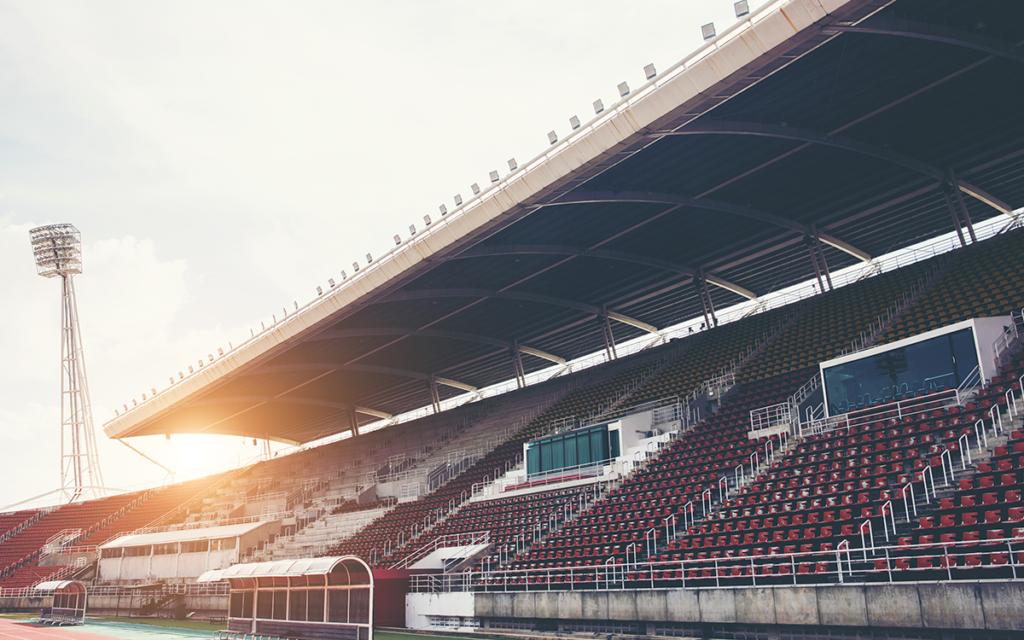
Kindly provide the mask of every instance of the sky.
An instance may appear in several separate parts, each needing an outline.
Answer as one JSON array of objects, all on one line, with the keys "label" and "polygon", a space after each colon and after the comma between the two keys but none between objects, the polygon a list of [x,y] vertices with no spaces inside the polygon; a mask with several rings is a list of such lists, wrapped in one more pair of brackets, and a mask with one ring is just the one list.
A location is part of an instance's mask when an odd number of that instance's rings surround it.
[{"label": "sky", "polygon": [[[84,271],[75,281],[100,463],[106,486],[125,489],[162,483],[166,472],[101,433],[117,408],[155,387],[162,391],[172,375],[229,342],[240,343],[273,314],[315,298],[315,290],[366,254],[381,255],[414,225],[478,183],[513,157],[522,162],[544,151],[550,129],[567,136],[569,116],[590,120],[593,100],[615,103],[618,82],[641,87],[647,63],[665,69],[701,45],[700,25],[713,21],[720,32],[735,21],[732,0],[644,0],[633,3],[577,0],[326,2],[189,1],[4,1],[0,11],[0,508],[60,488],[60,284],[35,275],[28,230],[46,224],[72,222],[82,233]],[[234,465],[260,452],[250,441],[216,436],[133,438],[130,444],[177,472],[177,479]]]}]

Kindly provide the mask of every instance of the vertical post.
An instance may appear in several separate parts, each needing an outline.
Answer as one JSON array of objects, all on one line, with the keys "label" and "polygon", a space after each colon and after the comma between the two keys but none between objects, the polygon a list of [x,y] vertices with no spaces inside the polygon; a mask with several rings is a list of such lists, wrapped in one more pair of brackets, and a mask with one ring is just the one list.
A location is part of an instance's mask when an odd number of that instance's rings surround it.
[{"label": "vertical post", "polygon": [[811,227],[816,250],[819,257],[820,257],[822,269],[824,273],[825,278],[829,291],[833,290],[833,285],[830,276],[830,271],[826,260],[818,231],[815,224],[812,224]]},{"label": "vertical post", "polygon": [[700,301],[703,314],[705,321],[705,327],[710,328],[711,324],[710,318],[709,318],[707,305],[705,300],[702,285],[702,281],[699,276],[694,278],[693,282],[695,291],[697,294]]},{"label": "vertical post", "polygon": [[[707,280],[703,268],[700,268],[700,277],[703,295],[707,298],[707,307],[713,326],[718,326],[718,322],[715,313],[713,302],[707,282]],[[709,329],[712,325],[708,325]]]},{"label": "vertical post", "polygon": [[807,246],[813,269],[816,276],[820,292],[824,293],[825,291],[824,283],[822,277],[821,270],[820,270],[814,248],[813,240],[810,236],[805,236],[805,243]]},{"label": "vertical post", "polygon": [[609,361],[617,359],[614,336],[608,316],[606,307],[602,305],[601,313],[599,319],[605,344],[606,352]]},{"label": "vertical post", "polygon": [[355,406],[351,404],[347,404],[346,408],[349,414],[349,425],[353,436],[359,436],[358,425],[358,419],[357,421]]},{"label": "vertical post", "polygon": [[526,386],[525,375],[525,371],[522,362],[518,341],[513,341],[512,358],[517,384],[517,388],[522,388]]},{"label": "vertical post", "polygon": [[958,188],[944,181],[942,184],[942,190],[953,225],[958,235],[962,247],[967,245],[965,238],[952,196],[952,191]]},{"label": "vertical post", "polygon": [[435,414],[440,413],[441,410],[440,405],[440,400],[435,375],[431,374],[428,385],[432,404]]},{"label": "vertical post", "polygon": [[958,180],[952,167],[949,167],[947,171],[954,194],[967,227],[972,243],[978,242],[976,236],[970,216],[959,185]]}]

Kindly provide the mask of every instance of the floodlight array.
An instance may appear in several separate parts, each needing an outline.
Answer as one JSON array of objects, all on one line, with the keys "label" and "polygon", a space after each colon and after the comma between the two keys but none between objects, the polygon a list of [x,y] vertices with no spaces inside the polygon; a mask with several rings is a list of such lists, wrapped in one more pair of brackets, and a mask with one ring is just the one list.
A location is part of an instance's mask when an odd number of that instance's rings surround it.
[{"label": "floodlight array", "polygon": [[63,223],[40,227],[30,230],[30,239],[38,275],[45,277],[60,277],[82,273],[81,234],[73,224]]}]

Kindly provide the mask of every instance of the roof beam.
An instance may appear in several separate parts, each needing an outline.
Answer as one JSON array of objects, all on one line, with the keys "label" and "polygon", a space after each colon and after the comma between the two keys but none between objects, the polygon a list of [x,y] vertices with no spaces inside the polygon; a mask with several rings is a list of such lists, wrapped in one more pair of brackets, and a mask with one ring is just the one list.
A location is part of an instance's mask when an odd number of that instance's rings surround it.
[{"label": "roof beam", "polygon": [[[707,198],[696,198],[674,194],[645,192],[597,192],[575,191],[546,206],[587,203],[631,202],[644,203],[673,204],[727,213],[756,220],[791,230],[806,235],[811,235],[812,231],[809,226],[780,216],[752,208]],[[870,254],[828,234],[818,231],[821,241],[864,262],[869,262],[873,259]],[[706,274],[709,282],[724,288],[730,288],[727,282],[715,276]]]},{"label": "roof beam", "polygon": [[[697,271],[691,268],[662,260],[625,252],[579,247],[552,245],[479,245],[448,259],[458,259],[500,255],[523,255],[532,254],[581,256],[628,262],[665,270],[685,275],[692,278],[697,277]],[[743,287],[714,276],[707,276],[709,282],[751,300],[756,300],[757,295]]]},{"label": "roof beam", "polygon": [[475,386],[450,379],[414,371],[389,367],[372,365],[317,362],[279,365],[265,365],[254,369],[251,373],[252,375],[272,373],[302,372],[315,371],[329,371],[377,373],[427,381],[433,380],[440,384],[466,391],[473,392],[478,391]]},{"label": "roof beam", "polygon": [[[435,289],[404,291],[395,292],[378,300],[373,304],[414,300],[455,297],[493,298],[531,302],[573,309],[596,316],[604,315],[602,309],[596,306],[556,297],[524,292],[466,288],[464,289]],[[644,330],[651,333],[660,335],[658,329],[652,325],[616,312],[608,311],[608,316],[618,321]]]},{"label": "roof beam", "polygon": [[924,22],[889,17],[875,16],[854,25],[833,24],[823,28],[823,33],[860,33],[893,36],[943,43],[967,48],[1018,62],[1024,63],[1024,56],[1015,44],[982,35],[978,33]]},{"label": "roof beam", "polygon": [[[946,181],[946,171],[906,155],[864,142],[839,136],[832,136],[803,128],[768,124],[734,121],[712,121],[708,120],[689,124],[677,130],[657,132],[650,135],[657,137],[692,135],[743,135],[784,139],[816,144],[858,153],[888,162],[922,174],[941,182]],[[1009,205],[978,187],[963,180],[959,180],[957,185],[960,190],[1009,216],[1013,217],[1013,209]]]},{"label": "roof beam", "polygon": [[[514,349],[512,342],[481,335],[455,331],[390,327],[369,327],[367,328],[339,329],[330,329],[314,336],[309,340],[323,340],[375,336],[408,336],[438,338],[446,338],[492,345],[504,349]],[[543,351],[520,344],[520,349],[525,353],[562,365],[566,364],[565,359]]]},{"label": "roof beam", "polygon": [[269,396],[231,396],[229,397],[212,397],[204,398],[193,403],[193,406],[210,406],[230,404],[262,404],[266,403],[289,404],[324,407],[347,411],[355,410],[355,412],[388,420],[392,415],[378,410],[342,403],[320,400],[312,398],[279,397]]}]

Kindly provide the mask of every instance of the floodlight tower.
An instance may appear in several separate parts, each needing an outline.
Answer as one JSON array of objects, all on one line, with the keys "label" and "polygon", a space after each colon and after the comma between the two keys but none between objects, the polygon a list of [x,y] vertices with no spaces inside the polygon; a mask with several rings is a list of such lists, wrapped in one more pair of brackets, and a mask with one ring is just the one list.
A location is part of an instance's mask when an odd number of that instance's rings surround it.
[{"label": "floodlight tower", "polygon": [[59,277],[62,281],[62,325],[61,478],[61,491],[69,503],[78,500],[85,491],[95,497],[104,495],[105,491],[97,455],[73,281],[73,276],[82,273],[81,247],[81,233],[71,224],[64,223],[30,229],[30,238],[38,274],[48,278]]}]

